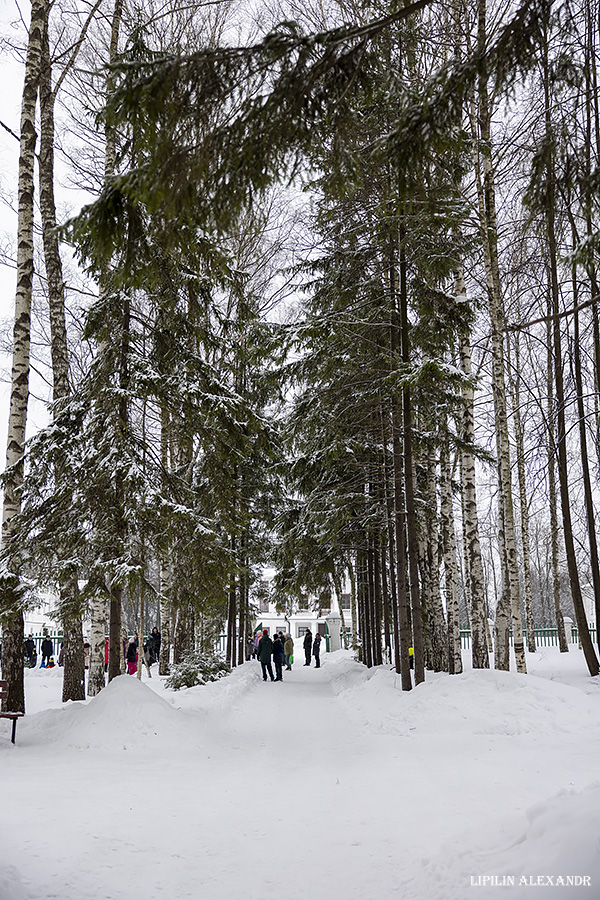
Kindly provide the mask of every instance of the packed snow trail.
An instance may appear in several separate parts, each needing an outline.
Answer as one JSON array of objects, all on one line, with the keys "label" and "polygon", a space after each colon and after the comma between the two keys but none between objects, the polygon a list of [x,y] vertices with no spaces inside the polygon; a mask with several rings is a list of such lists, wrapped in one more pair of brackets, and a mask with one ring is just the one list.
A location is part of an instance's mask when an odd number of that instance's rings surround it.
[{"label": "packed snow trail", "polygon": [[[372,900],[465,900],[474,896],[468,877],[513,862],[508,848],[524,840],[525,810],[570,786],[579,790],[598,777],[597,753],[600,736],[598,696],[590,698],[576,688],[510,673],[473,673],[454,679],[439,675],[407,696],[397,689],[394,675],[384,668],[368,671],[343,654],[325,655],[321,670],[297,663],[281,683],[263,683],[258,662],[248,663],[214,685],[171,693],[157,677],[142,684],[127,675],[115,680],[94,700],[26,716],[15,748],[0,740],[0,874],[0,899],[123,900],[170,898],[202,900]],[[543,806],[537,815],[537,848],[545,852],[540,830],[553,808]],[[27,683],[50,690],[57,679],[34,674]],[[564,821],[566,803],[558,802],[556,817]],[[501,896],[522,900],[517,889]],[[553,888],[552,897],[572,896]]]}]

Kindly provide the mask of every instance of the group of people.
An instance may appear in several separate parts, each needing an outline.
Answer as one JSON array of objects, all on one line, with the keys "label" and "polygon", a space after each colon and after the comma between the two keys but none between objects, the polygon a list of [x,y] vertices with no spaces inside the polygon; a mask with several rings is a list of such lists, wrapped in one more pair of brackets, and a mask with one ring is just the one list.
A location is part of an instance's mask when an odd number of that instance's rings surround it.
[{"label": "group of people", "polygon": [[[127,672],[132,675],[137,673],[139,654],[139,640],[138,635],[136,632],[133,637],[129,638],[128,642],[124,642],[123,652],[127,666]],[[161,636],[156,626],[152,630],[152,631],[143,644],[143,650],[146,659],[149,666],[159,661],[160,654]],[[108,664],[108,640],[105,651],[106,668]]]},{"label": "group of people", "polygon": [[[156,625],[142,646],[149,665],[153,664],[159,660],[160,653],[161,637]],[[128,673],[133,674],[137,673],[139,639],[136,633],[128,642],[124,641],[123,651]],[[51,668],[55,667],[54,652],[54,645],[51,638],[45,635],[40,648],[42,660],[39,668]],[[38,655],[36,643],[31,633],[24,642],[24,655],[25,663],[31,668],[36,668]],[[83,645],[85,669],[89,669],[91,645],[86,639]],[[64,665],[64,642],[61,642],[57,661],[59,667]],[[108,670],[108,639],[105,641],[105,670]]]},{"label": "group of people", "polygon": [[[290,634],[285,635],[281,632],[275,633],[273,639],[270,638],[268,630],[264,629],[261,636],[258,631],[253,642],[251,637],[248,642],[253,644],[252,657],[260,660],[264,682],[269,676],[271,681],[283,681],[283,670],[292,671],[294,642]],[[311,631],[307,628],[303,644],[306,659],[305,666],[311,666],[311,658],[315,657],[315,667],[320,668],[320,654],[321,634],[316,634],[314,640]],[[275,675],[273,671],[272,660],[275,667]]]},{"label": "group of people", "polygon": [[318,632],[313,639],[310,629],[307,629],[305,635],[303,645],[305,653],[305,666],[311,666],[311,653],[315,660],[315,667],[320,668],[320,652],[321,636]]},{"label": "group of people", "polygon": [[[40,650],[42,659],[40,668],[52,668],[55,666],[54,655],[54,645],[52,640],[46,634],[42,642]],[[32,634],[29,634],[27,638],[24,642],[24,657],[26,662],[30,668],[35,668],[37,664],[37,648]],[[59,657],[59,665],[62,665],[62,660],[63,646],[61,643],[61,654]]]}]

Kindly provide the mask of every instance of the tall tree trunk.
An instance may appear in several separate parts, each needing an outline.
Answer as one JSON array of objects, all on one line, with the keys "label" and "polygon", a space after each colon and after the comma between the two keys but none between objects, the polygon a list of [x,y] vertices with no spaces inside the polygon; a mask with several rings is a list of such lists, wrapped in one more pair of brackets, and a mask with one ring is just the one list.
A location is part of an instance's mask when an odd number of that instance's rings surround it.
[{"label": "tall tree trunk", "polygon": [[247,528],[241,536],[240,576],[239,577],[239,624],[238,647],[238,665],[245,663],[246,643],[246,632],[248,628],[247,617],[247,598],[248,562],[247,552],[248,540]]},{"label": "tall tree trunk", "polygon": [[170,599],[170,585],[168,555],[166,549],[160,548],[159,553],[160,621],[160,631],[161,637],[159,661],[159,676],[169,675],[172,643],[172,605]]},{"label": "tall tree trunk", "polygon": [[358,648],[358,602],[357,595],[356,572],[355,564],[350,557],[348,563],[348,575],[350,583],[351,603],[351,613],[353,626],[352,631],[352,647],[355,652]]},{"label": "tall tree trunk", "polygon": [[559,310],[559,292],[555,227],[555,180],[550,101],[550,86],[547,46],[545,41],[543,74],[544,84],[546,141],[548,148],[546,154],[546,190],[545,201],[546,235],[548,243],[548,257],[553,320],[554,373],[557,407],[556,413],[558,469],[564,539],[572,598],[577,621],[579,637],[590,674],[594,676],[599,673],[600,667],[591,639],[581,592],[572,528],[568,478],[568,464],[566,442],[565,402],[563,377],[561,337]]},{"label": "tall tree trunk", "polygon": [[[160,602],[160,629],[161,639],[159,659],[159,675],[164,676],[169,674],[172,642],[172,625],[169,568],[169,549],[168,544],[159,546],[159,580]],[[169,415],[166,403],[162,402],[161,407],[161,433],[160,440],[161,466],[165,482],[169,469]]]},{"label": "tall tree trunk", "polygon": [[548,469],[548,486],[550,522],[552,589],[554,612],[558,636],[560,652],[568,652],[569,649],[565,631],[564,619],[561,608],[560,565],[559,567],[559,532],[555,464],[556,453],[555,448],[555,414],[554,391],[552,337],[551,312],[551,298],[548,297],[546,346],[547,350],[547,447]]},{"label": "tall tree trunk", "polygon": [[7,559],[8,571],[3,571],[0,583],[0,612],[3,630],[2,676],[7,682],[7,697],[3,702],[5,711],[25,712],[23,664],[24,622],[18,587],[20,564],[17,548],[12,546],[14,531],[13,520],[20,511],[19,491],[23,478],[25,436],[29,390],[31,305],[34,269],[33,229],[34,225],[34,165],[36,140],[35,115],[42,54],[44,26],[48,4],[46,0],[32,0],[31,13],[21,109],[18,189],[17,272],[9,417],[8,424],[1,543]]},{"label": "tall tree trunk", "polygon": [[373,627],[371,611],[371,595],[369,577],[369,554],[368,550],[369,536],[365,530],[364,535],[365,548],[361,553],[360,557],[361,563],[359,570],[359,594],[362,610],[362,626],[361,630],[363,651],[363,661],[369,668],[373,666],[374,662],[373,657]]},{"label": "tall tree trunk", "polygon": [[105,661],[107,606],[106,596],[98,590],[93,596],[90,602],[91,621],[90,634],[90,659],[88,675],[88,688],[87,692],[89,697],[96,696],[105,685]]},{"label": "tall tree trunk", "polygon": [[[50,319],[53,384],[54,416],[60,402],[68,398],[70,391],[63,273],[56,227],[56,216],[54,190],[54,144],[55,136],[54,113],[55,94],[52,88],[52,76],[49,46],[49,7],[47,7],[44,26],[39,86],[40,108],[40,143],[39,166],[40,204],[45,265],[47,280]],[[64,672],[62,698],[63,702],[85,699],[85,679],[81,609],[78,603],[77,573],[73,571],[61,578],[59,612],[64,634]],[[57,462],[56,479],[64,477]],[[102,662],[104,659],[104,648],[102,648]]]},{"label": "tall tree trunk", "polygon": [[63,621],[64,659],[64,673],[63,678],[62,701],[75,700],[85,700],[85,669],[82,622],[81,617],[72,616]]},{"label": "tall tree trunk", "polygon": [[425,527],[426,536],[423,541],[426,564],[429,576],[429,588],[430,620],[432,624],[431,639],[434,671],[449,671],[448,646],[448,627],[445,619],[440,587],[440,564],[439,555],[440,537],[438,529],[436,475],[437,462],[434,449],[430,448],[428,456],[427,501],[427,511]]},{"label": "tall tree trunk", "polygon": [[515,334],[515,369],[511,372],[511,342],[509,333],[507,337],[507,357],[509,369],[509,383],[511,387],[512,396],[517,459],[517,466],[520,502],[522,547],[523,559],[526,621],[528,650],[534,654],[536,650],[534,628],[531,578],[529,513],[526,484],[524,436],[520,407],[520,380],[521,376],[520,359],[519,336],[518,330]]},{"label": "tall tree trunk", "polygon": [[[579,327],[579,313],[577,309],[579,300],[579,294],[576,265],[572,266],[573,306],[575,310],[573,321],[574,328],[572,357],[574,363],[581,459],[589,550],[590,554],[590,565],[594,595],[594,603],[596,615],[597,631],[600,626],[600,569],[594,507],[593,494],[591,481],[587,440],[586,415],[584,395]],[[574,241],[574,252],[576,248],[576,241]]]},{"label": "tall tree trunk", "polygon": [[[462,437],[461,460],[463,528],[467,561],[466,565],[468,577],[470,600],[471,646],[472,664],[473,668],[489,668],[489,649],[486,637],[486,617],[484,579],[479,535],[478,512],[477,507],[475,462],[473,449],[475,441],[474,428],[474,391],[470,382],[472,378],[471,352],[468,335],[462,334],[460,341],[460,351],[461,369],[467,379],[462,387]],[[458,297],[466,296],[466,291],[462,264],[457,270],[455,277],[455,292]]]},{"label": "tall tree trunk", "polygon": [[[593,212],[594,194],[592,172],[592,147],[596,155],[595,167],[600,151],[600,99],[598,95],[598,64],[595,43],[600,12],[596,6],[595,17],[592,2],[586,0],[586,59],[583,69],[585,80],[586,131],[584,140],[585,164],[585,220],[588,245],[593,247],[595,226]],[[591,307],[593,329],[595,401],[596,409],[596,449],[600,463],[600,418],[598,414],[598,397],[600,393],[600,318],[597,301]],[[594,254],[589,254],[586,267],[590,281],[591,296],[597,298],[600,292]],[[595,602],[597,629],[600,633],[600,598],[595,591]]]},{"label": "tall tree trunk", "polygon": [[[511,611],[515,660],[518,672],[527,673],[520,603],[511,476],[510,446],[507,413],[504,362],[504,314],[499,269],[495,190],[491,137],[491,114],[486,72],[481,71],[478,83],[478,111],[482,176],[480,204],[481,224],[491,325],[492,349],[492,375],[496,433],[497,460],[501,489],[499,497],[502,508],[504,527],[504,540],[506,549],[507,579],[506,590]],[[487,41],[486,16],[486,0],[478,0],[478,50],[483,53]]]},{"label": "tall tree trunk", "polygon": [[[412,647],[409,622],[404,515],[404,488],[403,484],[404,470],[401,440],[401,419],[400,402],[394,393],[391,399],[392,443],[393,449],[394,520],[396,571],[398,635],[399,639],[400,669],[402,690],[412,690],[412,680],[410,670],[409,648]],[[390,342],[392,361],[394,361],[398,350],[398,333],[397,314],[395,306],[392,310],[392,320],[390,326]]]},{"label": "tall tree trunk", "polygon": [[448,670],[450,674],[461,674],[462,668],[459,613],[456,540],[454,526],[449,446],[446,422],[441,422],[442,436],[440,458],[440,516],[445,577],[448,638]]},{"label": "tall tree trunk", "polygon": [[112,585],[110,592],[109,623],[109,655],[108,678],[109,682],[121,674],[123,654],[121,627],[122,597],[122,588],[117,585]]},{"label": "tall tree trunk", "polygon": [[391,611],[390,596],[388,580],[388,568],[386,538],[383,532],[380,536],[380,545],[379,550],[381,561],[381,575],[383,614],[384,649],[383,660],[384,664],[390,664],[392,660],[391,621]]},{"label": "tall tree trunk", "polygon": [[[229,600],[228,604],[227,627],[226,654],[226,661],[233,669],[236,665],[236,647],[237,593],[236,574],[233,570],[230,575]],[[230,537],[230,545],[232,565],[235,565],[236,553],[236,539],[233,533]]]},{"label": "tall tree trunk", "polygon": [[510,605],[507,587],[508,583],[508,571],[502,506],[500,503],[499,508],[500,525],[498,539],[501,567],[501,594],[496,606],[494,652],[494,669],[509,671],[510,667],[510,647],[509,643],[510,621]]},{"label": "tall tree trunk", "polygon": [[152,677],[150,666],[147,654],[144,649],[144,635],[146,627],[146,611],[145,594],[146,590],[145,571],[145,552],[142,552],[142,577],[140,583],[140,602],[139,625],[139,658],[137,674],[138,681],[142,678],[142,666],[146,666],[148,678]]},{"label": "tall tree trunk", "polygon": [[[406,509],[406,527],[408,543],[408,563],[409,571],[415,683],[422,683],[425,679],[423,634],[418,565],[418,535],[415,499],[412,412],[412,401],[410,388],[406,385],[403,390],[404,486]],[[408,307],[407,266],[404,229],[400,226],[400,242],[399,265],[400,277],[398,297],[400,306],[401,351],[406,373],[410,365],[410,345],[408,321]]]},{"label": "tall tree trunk", "polygon": [[[121,673],[123,658],[123,649],[121,643],[122,605],[122,587],[113,584],[110,591],[111,595],[109,607],[109,659],[108,678],[109,682]],[[108,121],[105,126],[105,183],[114,175],[116,163],[116,138],[113,126]],[[111,34],[109,54],[109,64],[114,64],[117,58],[119,37],[122,15],[122,0],[115,0],[111,25]],[[127,365],[126,338],[125,321],[123,323],[120,382],[121,388],[124,374],[123,367]],[[109,273],[106,269],[101,274],[99,281],[99,291],[101,296],[106,295],[109,289]],[[106,93],[109,98],[115,88],[115,75],[113,70],[109,68],[106,84]],[[119,508],[117,514],[121,520],[121,530],[123,530],[124,520],[119,486],[117,483],[117,504]],[[128,402],[123,398],[120,411],[121,425],[125,427],[123,403]],[[117,482],[121,479],[117,474]]]}]

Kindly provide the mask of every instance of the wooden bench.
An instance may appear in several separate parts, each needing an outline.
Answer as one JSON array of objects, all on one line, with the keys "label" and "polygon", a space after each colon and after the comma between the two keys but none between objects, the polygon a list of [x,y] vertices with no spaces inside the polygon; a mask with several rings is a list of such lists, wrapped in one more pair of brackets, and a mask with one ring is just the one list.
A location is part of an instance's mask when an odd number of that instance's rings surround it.
[{"label": "wooden bench", "polygon": [[[11,741],[14,745],[16,734],[16,726],[18,718],[22,717],[25,714],[21,712],[8,712],[0,711],[0,718],[4,718],[12,720],[12,730]],[[0,701],[5,700],[8,695],[7,686],[7,682],[0,679]]]}]

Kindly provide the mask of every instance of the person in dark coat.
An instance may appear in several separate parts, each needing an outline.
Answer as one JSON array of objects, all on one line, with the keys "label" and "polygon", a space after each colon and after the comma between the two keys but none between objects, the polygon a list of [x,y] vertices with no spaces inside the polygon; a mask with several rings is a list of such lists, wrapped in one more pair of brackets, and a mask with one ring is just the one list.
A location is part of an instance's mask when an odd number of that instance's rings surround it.
[{"label": "person in dark coat", "polygon": [[47,662],[54,653],[53,643],[47,635],[43,640],[41,647],[42,660],[41,667],[45,667]]},{"label": "person in dark coat", "polygon": [[320,667],[320,652],[321,636],[318,632],[315,636],[312,647],[312,654],[315,659],[315,667],[318,668]]},{"label": "person in dark coat", "polygon": [[312,636],[312,632],[308,628],[305,634],[303,645],[305,653],[305,666],[310,666],[311,662]]},{"label": "person in dark coat", "polygon": [[272,682],[274,680],[274,676],[271,661],[273,653],[273,642],[268,635],[268,631],[265,629],[261,638],[258,644],[258,658],[261,664],[263,679],[265,682],[267,679],[267,671]]},{"label": "person in dark coat", "polygon": [[130,638],[126,652],[127,668],[130,675],[136,674],[137,670],[137,663],[138,657],[137,648],[135,642],[135,638]]},{"label": "person in dark coat", "polygon": [[159,662],[160,658],[161,635],[156,626],[152,630],[150,637],[151,645],[151,656],[154,655],[154,660],[150,660],[152,661]]},{"label": "person in dark coat", "polygon": [[275,666],[276,677],[274,681],[283,681],[284,648],[280,635],[276,634],[273,644],[273,659]]},{"label": "person in dark coat", "polygon": [[30,634],[27,639],[24,643],[25,649],[25,655],[28,660],[30,668],[35,668],[37,657],[36,645],[31,634]]}]

